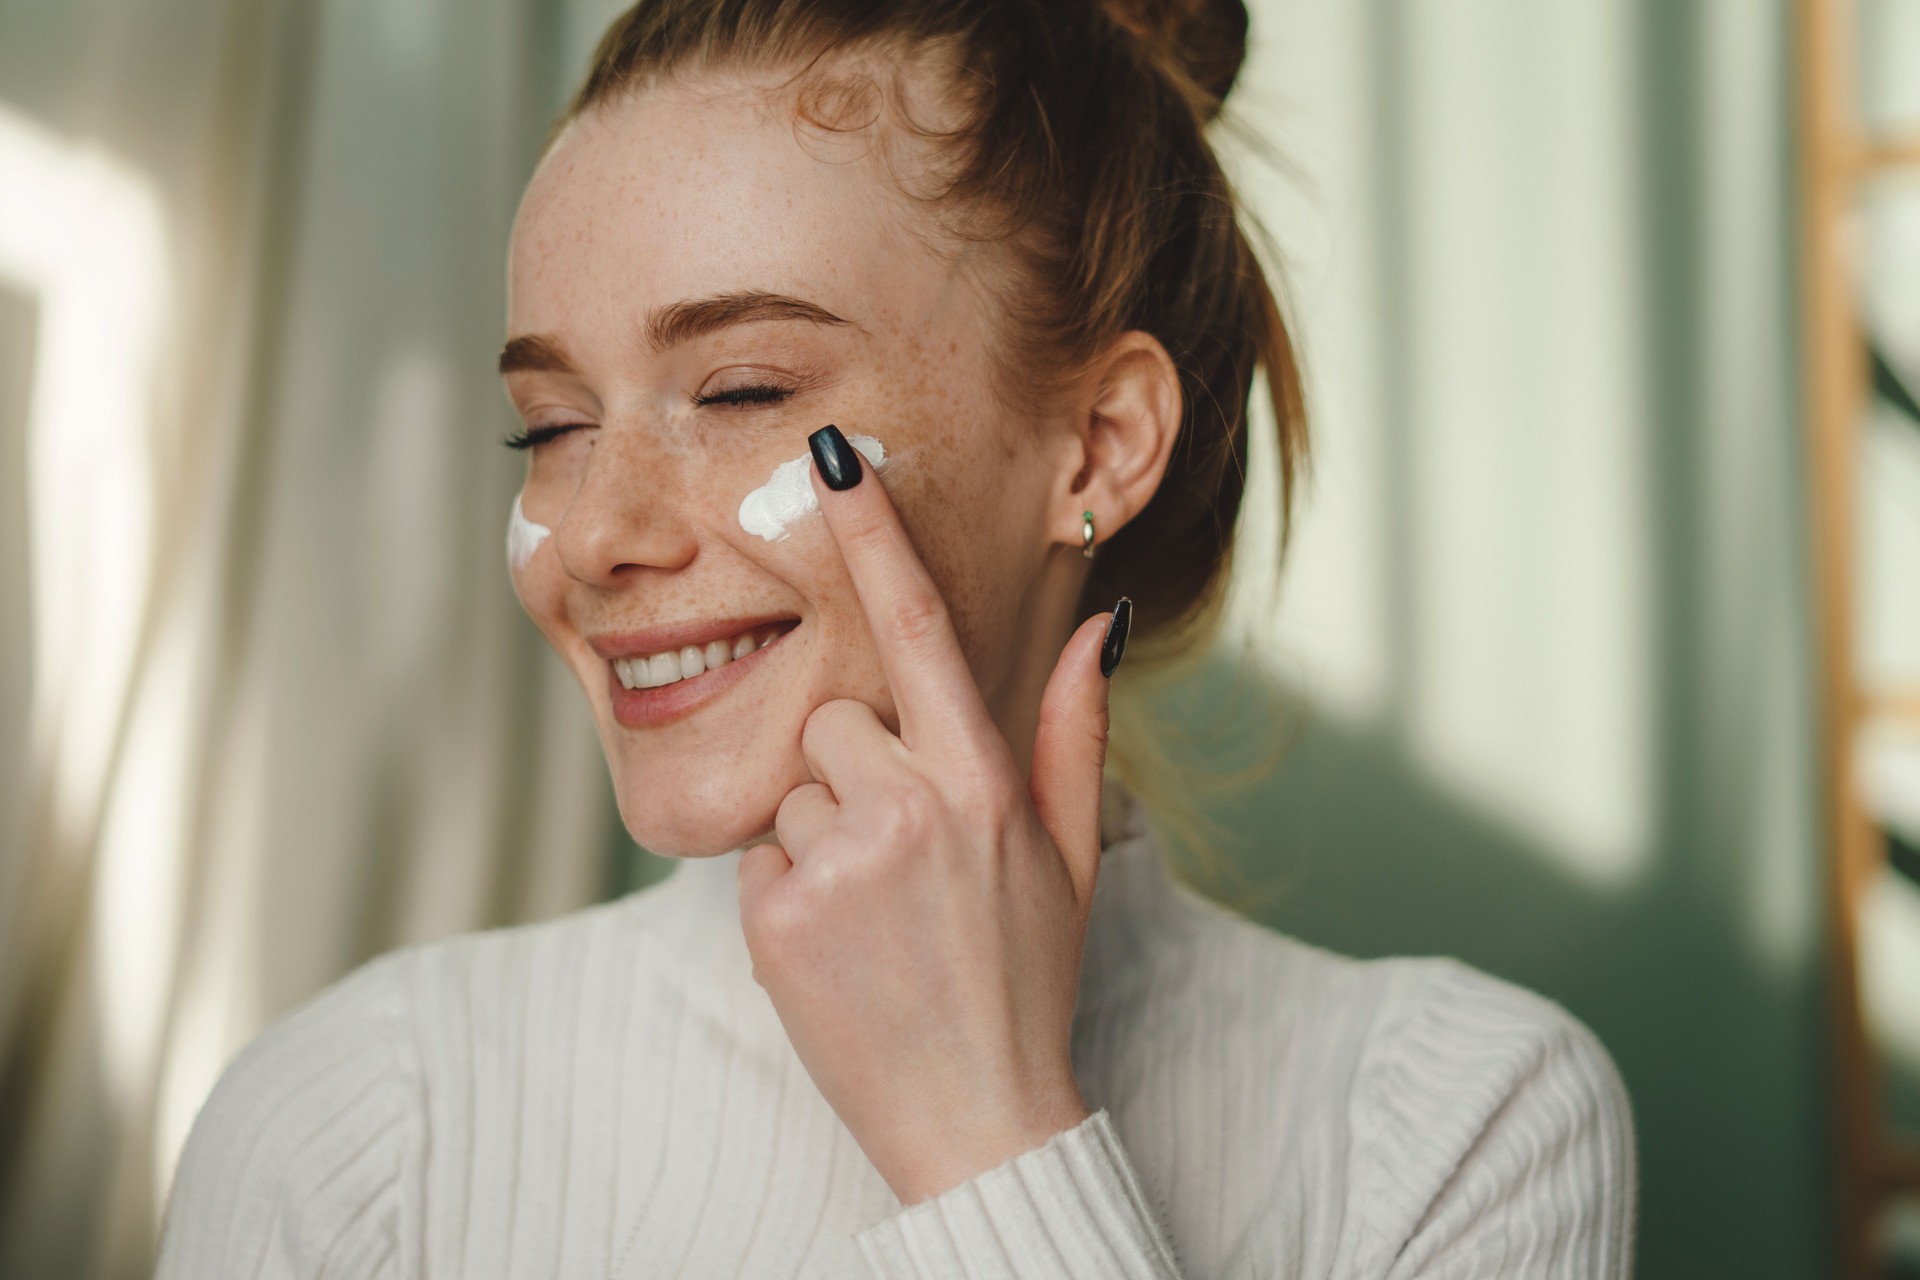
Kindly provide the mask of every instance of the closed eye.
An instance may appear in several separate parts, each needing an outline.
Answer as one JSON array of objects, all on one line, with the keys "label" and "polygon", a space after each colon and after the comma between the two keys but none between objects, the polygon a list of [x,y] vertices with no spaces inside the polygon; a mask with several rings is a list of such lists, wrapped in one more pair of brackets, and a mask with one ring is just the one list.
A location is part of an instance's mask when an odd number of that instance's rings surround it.
[{"label": "closed eye", "polygon": [[[713,405],[736,405],[747,406],[779,403],[794,394],[791,388],[770,384],[750,384],[728,388],[709,394],[695,393],[692,398],[694,404],[703,407]],[[504,437],[502,443],[511,449],[524,450],[534,448],[570,431],[590,425],[585,423],[569,423],[527,428]]]},{"label": "closed eye", "polygon": [[504,438],[502,442],[508,448],[520,450],[531,449],[567,432],[590,425],[583,423],[567,423],[526,428],[511,434]]},{"label": "closed eye", "polygon": [[790,388],[769,384],[751,384],[727,388],[710,394],[695,393],[692,398],[694,404],[701,406],[724,404],[739,405],[752,405],[778,403],[790,397],[793,393]]}]

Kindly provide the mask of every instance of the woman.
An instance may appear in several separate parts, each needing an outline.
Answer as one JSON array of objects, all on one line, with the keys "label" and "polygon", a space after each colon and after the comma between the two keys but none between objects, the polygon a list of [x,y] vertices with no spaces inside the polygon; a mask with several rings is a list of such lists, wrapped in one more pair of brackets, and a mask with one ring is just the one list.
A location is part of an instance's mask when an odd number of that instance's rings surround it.
[{"label": "woman", "polygon": [[231,1064],[197,1121],[176,1178],[162,1243],[161,1276],[878,1276],[882,1277],[1619,1276],[1629,1272],[1635,1169],[1626,1100],[1605,1051],[1557,1006],[1447,960],[1342,960],[1247,923],[1167,877],[1137,797],[1103,781],[1110,686],[1132,630],[1163,652],[1201,643],[1216,617],[1238,503],[1253,371],[1263,363],[1275,392],[1285,493],[1305,440],[1289,340],[1203,131],[1238,68],[1246,16],[1239,3],[1098,8],[1091,0],[648,0],[613,24],[527,191],[513,233],[504,374],[530,463],[508,540],[519,599],[586,690],[631,835],[685,861],[663,884],[546,924],[476,934],[381,956],[267,1030]]}]

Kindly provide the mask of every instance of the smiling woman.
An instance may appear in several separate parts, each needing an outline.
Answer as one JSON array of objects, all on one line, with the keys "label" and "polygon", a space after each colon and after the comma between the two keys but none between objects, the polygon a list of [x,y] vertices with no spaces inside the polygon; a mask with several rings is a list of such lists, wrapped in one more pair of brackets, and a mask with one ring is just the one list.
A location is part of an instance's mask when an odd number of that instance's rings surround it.
[{"label": "smiling woman", "polygon": [[1263,366],[1275,400],[1283,516],[1306,434],[1289,338],[1204,131],[1236,75],[1247,19],[1237,0],[927,0],[652,0],[614,23],[526,192],[513,233],[502,379],[524,425],[507,443],[529,459],[508,535],[514,590],[589,702],[628,832],[682,864],[664,884],[559,920],[421,945],[379,958],[264,1033],[224,1075],[184,1151],[162,1242],[161,1276],[292,1275],[848,1276],[1625,1275],[1634,1202],[1632,1137],[1620,1081],[1592,1035],[1551,1003],[1445,960],[1345,961],[1252,925],[1168,877],[1140,798],[1108,774],[1109,691],[1134,633],[1154,655],[1205,642],[1216,620],[1244,482],[1249,396]]}]

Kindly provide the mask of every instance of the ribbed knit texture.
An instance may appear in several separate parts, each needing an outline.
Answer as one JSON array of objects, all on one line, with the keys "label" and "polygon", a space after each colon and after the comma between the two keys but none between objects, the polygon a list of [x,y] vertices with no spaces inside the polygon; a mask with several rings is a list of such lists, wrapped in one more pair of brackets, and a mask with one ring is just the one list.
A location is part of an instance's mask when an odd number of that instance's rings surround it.
[{"label": "ribbed knit texture", "polygon": [[404,948],[368,963],[268,1028],[230,1064],[196,1120],[173,1184],[161,1240],[159,1280],[259,1277],[592,1277],[871,1277],[880,1280],[1208,1280],[1229,1277],[1623,1277],[1629,1274],[1637,1187],[1628,1101],[1609,1058],[1587,1029],[1551,1002],[1447,959],[1348,960],[1284,937],[1219,908],[1168,875],[1138,802],[1112,793],[1072,1044],[1089,1120],[937,1197],[903,1208],[813,1086],[751,969],[736,910],[736,853],[680,864],[662,884],[557,920]]}]

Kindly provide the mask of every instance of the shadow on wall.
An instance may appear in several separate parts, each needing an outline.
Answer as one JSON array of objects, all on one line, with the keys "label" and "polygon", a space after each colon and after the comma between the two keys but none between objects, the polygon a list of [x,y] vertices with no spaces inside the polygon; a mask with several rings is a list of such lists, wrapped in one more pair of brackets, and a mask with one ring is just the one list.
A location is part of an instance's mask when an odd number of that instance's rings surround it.
[{"label": "shadow on wall", "polygon": [[[1602,895],[1559,870],[1553,855],[1434,785],[1389,732],[1358,731],[1306,714],[1297,694],[1219,661],[1177,692],[1180,719],[1225,725],[1218,748],[1230,755],[1265,734],[1273,717],[1299,725],[1289,753],[1272,776],[1204,810],[1232,834],[1215,852],[1268,901],[1247,913],[1286,933],[1351,955],[1449,954],[1557,1000],[1599,1034],[1620,1067],[1633,1101],[1641,1158],[1640,1275],[1802,1275],[1820,1274],[1826,1245],[1818,1233],[1824,1159],[1817,973],[1784,975],[1753,963],[1747,931],[1701,871],[1687,841],[1666,840],[1647,875],[1625,893]],[[1232,902],[1235,895],[1195,877],[1205,890]],[[1761,1221],[1781,1228],[1770,1234],[1753,1229]]]}]

